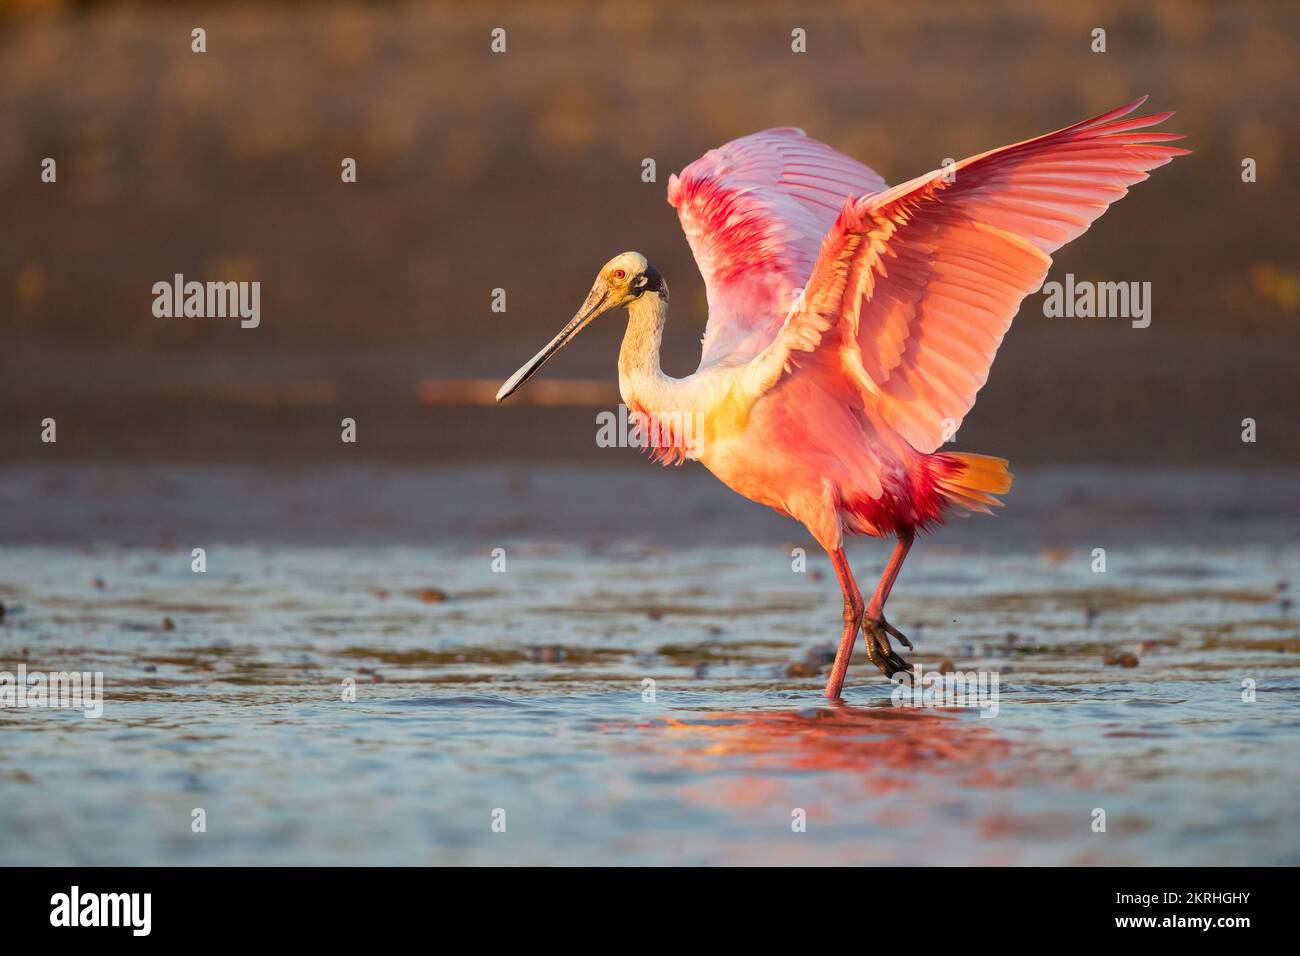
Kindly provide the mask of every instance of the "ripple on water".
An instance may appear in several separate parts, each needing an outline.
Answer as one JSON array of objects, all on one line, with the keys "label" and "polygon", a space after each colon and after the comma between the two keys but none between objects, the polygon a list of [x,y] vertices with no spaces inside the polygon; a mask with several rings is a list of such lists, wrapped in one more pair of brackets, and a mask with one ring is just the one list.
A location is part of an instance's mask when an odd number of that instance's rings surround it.
[{"label": "ripple on water", "polygon": [[[1296,577],[1297,550],[1238,548],[1194,555],[1129,552],[1141,572],[1109,592],[1093,576],[1031,554],[981,555],[978,576],[963,551],[937,549],[891,605],[891,619],[912,634],[922,666],[1000,671],[999,714],[892,708],[889,685],[855,660],[843,706],[820,700],[825,646],[838,630],[832,579],[789,574],[788,554],[757,547],[618,554],[550,545],[512,555],[510,587],[454,549],[379,548],[231,549],[202,582],[169,570],[175,556],[164,552],[0,548],[0,669],[103,669],[109,698],[99,721],[57,711],[0,712],[0,863],[916,863],[1299,863],[1300,638],[1275,601],[1278,576]],[[195,805],[208,811],[210,840],[196,839],[188,826]],[[1105,807],[1114,839],[1091,832],[1093,808]],[[1132,652],[1136,668],[1107,667],[1102,657]],[[496,809],[509,817],[504,835],[490,826]],[[790,828],[796,810],[806,815],[806,832]]]}]

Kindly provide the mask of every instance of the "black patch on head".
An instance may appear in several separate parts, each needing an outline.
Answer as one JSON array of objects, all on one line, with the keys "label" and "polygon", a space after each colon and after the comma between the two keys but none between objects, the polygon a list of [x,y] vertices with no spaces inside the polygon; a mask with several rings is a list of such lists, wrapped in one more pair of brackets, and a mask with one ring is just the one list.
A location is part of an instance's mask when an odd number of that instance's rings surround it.
[{"label": "black patch on head", "polygon": [[667,301],[668,293],[666,284],[662,276],[654,266],[648,263],[646,269],[635,281],[635,287],[639,293],[652,292],[659,295]]}]

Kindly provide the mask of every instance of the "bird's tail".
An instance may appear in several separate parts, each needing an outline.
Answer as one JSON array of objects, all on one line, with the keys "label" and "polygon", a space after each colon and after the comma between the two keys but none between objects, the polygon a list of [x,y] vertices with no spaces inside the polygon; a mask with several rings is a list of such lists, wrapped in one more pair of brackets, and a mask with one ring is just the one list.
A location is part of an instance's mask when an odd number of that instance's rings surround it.
[{"label": "bird's tail", "polygon": [[996,495],[1006,493],[1012,486],[1013,476],[1008,470],[1008,463],[1006,459],[977,454],[953,452],[930,455],[931,461],[940,467],[933,468],[936,489],[951,503],[962,510],[990,514],[989,506],[1000,507],[1004,504]]}]

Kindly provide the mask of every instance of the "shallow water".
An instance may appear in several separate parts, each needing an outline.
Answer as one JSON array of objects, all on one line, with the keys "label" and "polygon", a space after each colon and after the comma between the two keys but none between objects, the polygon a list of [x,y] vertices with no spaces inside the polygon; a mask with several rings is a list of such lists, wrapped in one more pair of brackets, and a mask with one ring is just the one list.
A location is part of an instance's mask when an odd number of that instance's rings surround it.
[{"label": "shallow water", "polygon": [[[0,670],[101,670],[106,677],[106,709],[98,720],[67,710],[0,710],[0,861],[7,864],[858,863],[1300,864],[1300,633],[1287,598],[1300,573],[1300,548],[1292,544],[1126,549],[1099,575],[1086,549],[975,551],[936,540],[919,545],[890,604],[890,618],[916,641],[915,661],[999,672],[999,711],[891,707],[890,685],[857,654],[841,707],[819,698],[827,666],[816,650],[836,639],[840,607],[828,561],[810,554],[807,574],[793,571],[789,546],[612,545],[513,540],[498,574],[487,546],[212,545],[206,574],[191,573],[189,548],[0,546]],[[864,582],[878,573],[886,551],[871,541],[850,550]],[[1134,668],[1102,663],[1127,651],[1139,660]],[[206,833],[191,832],[193,809],[206,811]],[[1094,808],[1106,810],[1106,832],[1093,832]],[[1255,701],[1242,701],[1244,679],[1257,684]],[[345,679],[355,680],[356,701],[342,700]],[[798,809],[806,815],[806,832],[791,829]]]}]

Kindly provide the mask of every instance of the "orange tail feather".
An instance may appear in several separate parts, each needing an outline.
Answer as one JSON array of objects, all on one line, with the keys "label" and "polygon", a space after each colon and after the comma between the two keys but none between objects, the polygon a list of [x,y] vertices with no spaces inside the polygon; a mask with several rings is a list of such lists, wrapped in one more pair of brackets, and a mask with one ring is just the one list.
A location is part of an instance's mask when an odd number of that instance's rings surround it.
[{"label": "orange tail feather", "polygon": [[1008,470],[1008,460],[972,453],[942,453],[932,456],[947,467],[937,470],[935,481],[937,490],[955,506],[964,510],[992,514],[988,506],[1002,507],[1003,503],[996,495],[1003,494],[1010,490],[1014,477]]}]

